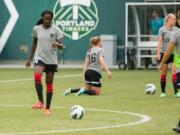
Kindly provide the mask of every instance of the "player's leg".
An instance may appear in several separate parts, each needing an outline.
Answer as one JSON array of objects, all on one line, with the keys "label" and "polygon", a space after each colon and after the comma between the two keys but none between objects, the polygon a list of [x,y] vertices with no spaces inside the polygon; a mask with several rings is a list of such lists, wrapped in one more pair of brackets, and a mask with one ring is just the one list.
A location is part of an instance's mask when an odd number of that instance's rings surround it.
[{"label": "player's leg", "polygon": [[175,97],[180,97],[180,94],[178,93],[177,82],[176,69],[175,65],[172,63],[171,64],[171,76],[174,89],[174,93]]},{"label": "player's leg", "polygon": [[176,82],[178,90],[179,88],[180,90],[180,69],[176,69],[177,73],[176,74],[177,82]]},{"label": "player's leg", "polygon": [[160,78],[161,89],[161,93],[160,97],[164,97],[167,95],[165,95],[166,81],[166,77],[168,68],[168,64],[164,64],[162,67],[162,70]]},{"label": "player's leg", "polygon": [[[63,94],[64,96],[66,96],[72,93],[78,93],[78,96],[79,94],[83,94],[84,91],[84,87],[81,88],[71,89],[71,88],[66,89]],[[84,78],[85,78],[85,80],[87,79],[88,80],[87,75],[86,75],[87,73],[85,71]],[[85,77],[86,76],[86,77]],[[86,84],[85,84],[86,85]],[[79,92],[79,93],[78,93]],[[77,95],[77,94],[76,95]]]},{"label": "player's leg", "polygon": [[35,66],[34,72],[34,76],[35,86],[37,94],[39,101],[39,102],[33,105],[32,106],[33,109],[38,109],[39,108],[40,109],[44,107],[43,93],[42,78],[42,74],[44,70],[45,66],[44,68],[43,63],[41,66],[40,61],[38,65],[38,62]]},{"label": "player's leg", "polygon": [[91,83],[90,85],[91,79],[92,74],[93,75],[91,71],[92,70],[86,70],[85,74],[84,75],[84,79],[85,83],[84,87],[81,88],[76,94],[76,96],[80,96],[80,95],[84,94],[84,92],[91,89]]},{"label": "player's leg", "polygon": [[73,88],[69,88],[65,90],[63,94],[65,96],[66,96],[72,93],[76,93],[82,88],[71,89]]},{"label": "player's leg", "polygon": [[[84,87],[75,89],[68,88],[68,89],[64,91],[63,95],[66,96],[72,93],[76,93],[76,95],[80,95],[84,93],[84,89],[86,86]],[[86,80],[89,80],[89,76],[88,78],[89,75],[86,74],[88,74],[88,70],[87,70],[84,75],[85,82],[85,86],[86,84]]]},{"label": "player's leg", "polygon": [[66,96],[72,93],[78,93],[76,95],[78,96],[82,94],[88,94],[84,92],[91,89],[91,86],[87,84],[84,84],[86,85],[80,88],[74,89],[68,88],[68,89],[64,91],[63,95]]},{"label": "player's leg", "polygon": [[174,128],[173,127],[173,131],[177,132],[175,133],[180,133],[180,121],[179,121],[177,126]]},{"label": "player's leg", "polygon": [[[176,75],[177,79],[177,88],[180,89],[180,69],[175,70],[177,71]],[[176,132],[179,133],[180,133],[180,119],[176,127],[172,129]]]},{"label": "player's leg", "polygon": [[53,86],[54,72],[46,72],[46,111],[45,109],[46,112],[44,113],[51,113],[49,111],[50,107],[53,94]]},{"label": "player's leg", "polygon": [[87,94],[87,91],[91,90],[91,85],[87,83],[84,85],[85,86],[81,88],[76,94],[76,96],[79,96],[83,94]]},{"label": "player's leg", "polygon": [[98,72],[91,70],[87,70],[85,74],[85,75],[86,84],[83,90],[82,88],[76,95],[78,96],[82,94],[93,95],[98,95],[100,93],[99,89],[101,86],[101,81],[100,83],[101,76]]},{"label": "player's leg", "polygon": [[83,93],[85,94],[93,96],[98,95],[100,95],[101,88],[99,87],[92,86],[90,90],[87,90]]},{"label": "player's leg", "polygon": [[101,90],[101,86],[102,86],[100,81],[101,77],[102,76],[98,76],[96,75],[95,79],[94,77],[94,82],[92,82],[90,86],[92,86],[84,92],[84,94],[91,95],[91,96],[95,95],[99,95]]}]

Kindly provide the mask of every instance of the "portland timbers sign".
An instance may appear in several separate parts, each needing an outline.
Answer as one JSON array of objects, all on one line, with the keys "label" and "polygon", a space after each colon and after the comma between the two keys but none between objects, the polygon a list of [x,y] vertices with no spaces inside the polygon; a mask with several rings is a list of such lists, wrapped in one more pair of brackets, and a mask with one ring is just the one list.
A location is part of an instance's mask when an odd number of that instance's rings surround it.
[{"label": "portland timbers sign", "polygon": [[62,31],[65,36],[73,40],[78,40],[87,35],[91,32],[96,29],[97,26],[99,21],[98,12],[96,4],[94,0],[57,0],[57,2],[56,2],[53,10],[54,14],[54,21],[53,19],[54,24],[58,26]]}]

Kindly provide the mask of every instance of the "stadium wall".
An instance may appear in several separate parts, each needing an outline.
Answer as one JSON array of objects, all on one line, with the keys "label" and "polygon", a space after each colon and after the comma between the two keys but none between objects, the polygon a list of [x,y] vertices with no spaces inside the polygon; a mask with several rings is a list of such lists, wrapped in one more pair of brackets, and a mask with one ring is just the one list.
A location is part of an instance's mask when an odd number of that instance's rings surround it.
[{"label": "stadium wall", "polygon": [[[96,28],[91,32],[85,36],[77,40],[71,39],[65,36],[64,39],[64,44],[66,45],[66,49],[64,51],[64,61],[83,61],[84,57],[89,46],[89,37],[96,35],[117,35],[119,39],[118,44],[124,45],[125,41],[125,2],[142,2],[145,0],[94,0],[97,9],[99,21]],[[23,61],[27,59],[31,46],[31,32],[33,27],[37,21],[40,17],[41,12],[46,9],[53,10],[57,1],[55,0],[12,0],[13,3],[19,15],[18,21],[17,21],[15,26],[10,35],[0,56],[0,61],[7,60],[14,60]],[[2,34],[10,16],[7,6],[4,1],[6,0],[0,0],[0,34]],[[92,10],[94,10],[92,6]],[[61,57],[59,54],[59,58]]]}]

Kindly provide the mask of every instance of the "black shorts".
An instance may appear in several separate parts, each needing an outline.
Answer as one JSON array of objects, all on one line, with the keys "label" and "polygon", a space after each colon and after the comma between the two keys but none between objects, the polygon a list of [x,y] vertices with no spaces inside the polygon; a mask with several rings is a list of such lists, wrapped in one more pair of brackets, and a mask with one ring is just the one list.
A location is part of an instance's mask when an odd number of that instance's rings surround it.
[{"label": "black shorts", "polygon": [[57,72],[58,70],[58,68],[57,64],[46,64],[42,61],[41,60],[37,60],[34,64],[34,66],[41,66],[45,67],[44,72],[48,73],[49,72]]},{"label": "black shorts", "polygon": [[[165,64],[173,63],[174,61],[174,54],[171,54],[167,61],[166,60]],[[165,53],[161,53],[160,56],[160,60],[161,62],[164,54]]]},{"label": "black shorts", "polygon": [[85,77],[86,84],[91,85],[97,87],[101,87],[101,85],[102,85],[100,80],[101,80],[102,77],[101,74],[93,70],[90,69],[86,70],[86,71],[84,75],[84,79]]}]

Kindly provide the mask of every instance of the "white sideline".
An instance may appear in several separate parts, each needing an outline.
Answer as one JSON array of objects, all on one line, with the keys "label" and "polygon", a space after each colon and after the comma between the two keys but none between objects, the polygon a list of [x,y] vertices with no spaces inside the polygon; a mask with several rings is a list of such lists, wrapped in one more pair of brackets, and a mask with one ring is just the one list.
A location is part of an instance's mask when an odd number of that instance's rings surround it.
[{"label": "white sideline", "polygon": [[[3,83],[17,82],[26,81],[31,81],[34,79],[32,78],[23,78],[25,79],[20,79],[6,80],[0,80],[0,84]],[[66,78],[75,77],[79,77],[83,75],[81,74],[74,74],[70,75],[65,75],[59,76],[55,76],[55,78]]]},{"label": "white sideline", "polygon": [[[52,130],[46,131],[30,132],[23,132],[7,133],[0,133],[0,135],[25,135],[40,134],[44,134],[61,133],[76,132],[85,131],[89,131],[105,129],[116,128],[122,127],[131,126],[147,123],[147,122],[151,121],[151,117],[150,117],[146,115],[130,112],[125,112],[109,110],[99,109],[93,109],[87,108],[84,110],[91,111],[106,112],[120,114],[124,114],[134,116],[140,117],[141,119],[137,121],[128,123],[112,125],[103,126],[99,127],[81,128],[76,129],[62,130]],[[30,108],[30,106],[20,105],[0,105],[0,107],[21,108]],[[57,109],[61,109],[59,108],[64,109],[65,109],[65,107],[52,107]]]}]

